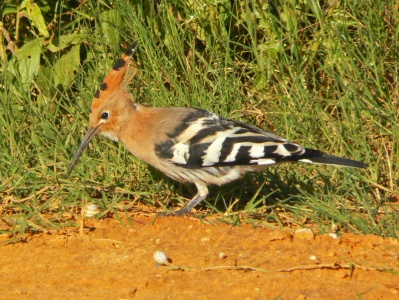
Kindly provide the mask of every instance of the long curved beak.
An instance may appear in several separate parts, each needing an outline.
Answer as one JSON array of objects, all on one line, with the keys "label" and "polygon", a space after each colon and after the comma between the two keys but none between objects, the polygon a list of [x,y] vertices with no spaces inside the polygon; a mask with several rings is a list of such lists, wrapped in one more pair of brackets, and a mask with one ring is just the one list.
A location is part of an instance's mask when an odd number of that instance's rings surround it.
[{"label": "long curved beak", "polygon": [[93,128],[93,127],[88,130],[74,156],[69,167],[67,175],[67,177],[68,179],[70,175],[79,158],[84,150],[92,139],[100,132],[101,128],[101,126],[100,126]]}]

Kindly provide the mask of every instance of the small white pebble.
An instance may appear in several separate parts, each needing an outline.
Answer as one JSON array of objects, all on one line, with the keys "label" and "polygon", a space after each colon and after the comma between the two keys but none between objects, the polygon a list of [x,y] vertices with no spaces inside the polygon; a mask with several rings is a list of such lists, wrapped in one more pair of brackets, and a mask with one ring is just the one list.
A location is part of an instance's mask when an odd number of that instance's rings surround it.
[{"label": "small white pebble", "polygon": [[153,256],[156,262],[160,265],[167,265],[170,261],[170,259],[168,257],[164,252],[160,251],[156,251]]},{"label": "small white pebble", "polygon": [[222,259],[228,258],[227,257],[227,256],[224,252],[220,252],[219,254],[219,258]]},{"label": "small white pebble", "polygon": [[329,236],[333,238],[333,239],[337,239],[338,237],[339,236],[335,233],[329,233]]},{"label": "small white pebble", "polygon": [[314,255],[312,255],[309,257],[311,261],[312,259],[314,261],[319,259]]},{"label": "small white pebble", "polygon": [[97,206],[98,205],[92,204],[87,204],[84,208],[84,213],[85,217],[89,218],[94,216],[100,212],[100,211]]},{"label": "small white pebble", "polygon": [[294,239],[305,240],[313,240],[314,238],[314,234],[311,229],[307,228],[300,228],[302,229],[297,229],[294,234]]}]

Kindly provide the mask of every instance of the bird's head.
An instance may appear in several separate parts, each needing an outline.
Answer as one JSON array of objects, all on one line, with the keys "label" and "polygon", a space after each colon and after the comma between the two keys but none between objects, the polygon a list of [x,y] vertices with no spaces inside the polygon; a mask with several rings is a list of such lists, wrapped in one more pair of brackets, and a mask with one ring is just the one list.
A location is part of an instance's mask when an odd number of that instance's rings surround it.
[{"label": "bird's head", "polygon": [[[102,83],[99,88],[95,93],[92,103],[90,115],[90,128],[84,137],[71,162],[67,176],[68,178],[82,153],[89,143],[96,135],[101,134],[113,140],[119,140],[116,133],[126,112],[126,103],[131,101],[131,97],[126,90],[126,86],[137,72],[137,66],[132,58],[137,45],[136,41],[115,64]],[[129,65],[133,65],[134,70],[128,74]]]}]

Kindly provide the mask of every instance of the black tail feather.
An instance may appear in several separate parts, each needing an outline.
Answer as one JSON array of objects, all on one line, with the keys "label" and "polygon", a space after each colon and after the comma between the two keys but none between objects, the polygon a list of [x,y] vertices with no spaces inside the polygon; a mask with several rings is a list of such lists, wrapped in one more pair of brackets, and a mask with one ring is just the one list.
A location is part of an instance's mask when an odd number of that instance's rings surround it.
[{"label": "black tail feather", "polygon": [[329,165],[339,165],[349,167],[363,168],[367,168],[368,164],[358,161],[342,157],[335,156],[324,154],[322,151],[306,148],[306,152],[300,157],[298,157],[298,161],[314,163],[326,164]]}]

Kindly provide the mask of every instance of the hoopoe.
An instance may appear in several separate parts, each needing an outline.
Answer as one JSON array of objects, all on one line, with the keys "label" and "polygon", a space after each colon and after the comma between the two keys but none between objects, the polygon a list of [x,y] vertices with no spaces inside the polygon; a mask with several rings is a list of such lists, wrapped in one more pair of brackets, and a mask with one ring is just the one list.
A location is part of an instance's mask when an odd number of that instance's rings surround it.
[{"label": "hoopoe", "polygon": [[[182,209],[175,211],[174,215],[184,215],[206,198],[208,194],[208,184],[221,185],[240,178],[246,171],[259,171],[271,165],[287,162],[298,162],[337,165],[360,168],[364,168],[368,166],[362,162],[340,157],[328,155],[318,150],[306,148],[271,133],[266,132],[254,126],[233,120],[227,119],[202,109],[192,108],[179,108],[145,107],[134,102],[132,95],[128,93],[126,86],[137,72],[137,66],[132,58],[137,43],[134,43],[115,64],[94,95],[90,115],[90,127],[74,156],[68,171],[68,177],[86,146],[96,135],[101,134],[115,141],[121,141],[133,155],[151,165],[173,179],[182,182],[194,183],[197,188],[197,193]],[[133,66],[134,72],[128,72],[129,65]]]}]

